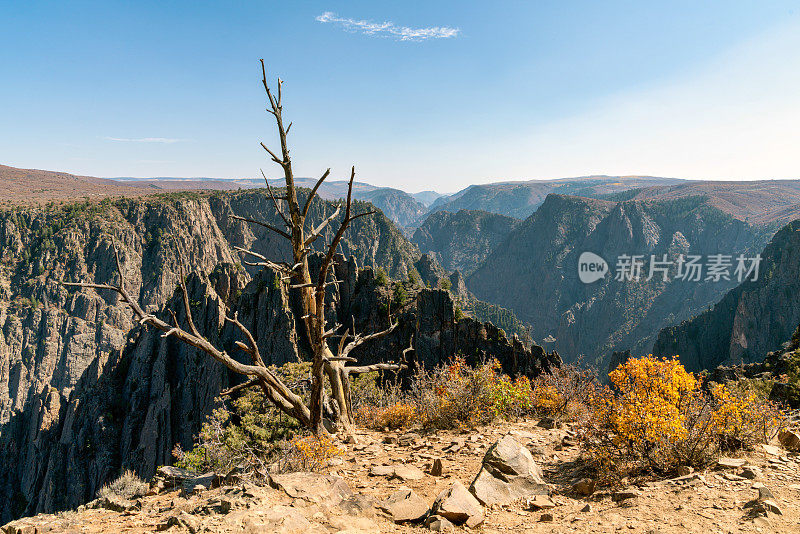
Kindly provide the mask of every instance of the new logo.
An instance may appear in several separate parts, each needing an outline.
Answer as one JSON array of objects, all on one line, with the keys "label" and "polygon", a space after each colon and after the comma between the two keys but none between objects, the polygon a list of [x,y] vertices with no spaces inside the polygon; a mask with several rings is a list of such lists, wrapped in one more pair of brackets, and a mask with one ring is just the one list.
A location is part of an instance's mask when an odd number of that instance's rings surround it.
[{"label": "new logo", "polygon": [[591,252],[583,252],[578,259],[578,275],[581,282],[589,284],[601,279],[609,272],[609,267],[607,262],[600,256]]}]

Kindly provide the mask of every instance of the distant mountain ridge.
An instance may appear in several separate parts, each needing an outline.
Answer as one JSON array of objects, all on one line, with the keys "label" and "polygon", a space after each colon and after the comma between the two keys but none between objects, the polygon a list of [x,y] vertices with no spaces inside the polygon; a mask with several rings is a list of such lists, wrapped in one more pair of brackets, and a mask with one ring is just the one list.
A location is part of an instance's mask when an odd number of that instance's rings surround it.
[{"label": "distant mountain ridge", "polygon": [[[593,175],[582,177],[545,180],[511,181],[472,185],[451,195],[444,195],[435,191],[424,191],[412,194],[396,188],[382,187],[363,182],[355,182],[353,192],[356,199],[370,201],[410,235],[430,214],[440,211],[457,212],[461,210],[485,211],[521,219],[528,217],[543,203],[548,194],[562,194],[609,200],[666,200],[691,196],[707,196],[713,205],[737,218],[756,224],[785,223],[800,217],[800,180],[769,180],[742,182],[726,181],[697,181],[648,176],[617,176]],[[81,198],[85,196],[139,196],[155,192],[204,189],[229,190],[258,188],[263,186],[263,178],[137,178],[125,177],[110,179],[79,176],[59,172],[19,169],[0,165],[0,197],[15,202],[45,201]],[[343,180],[329,180],[324,183],[319,192],[324,199],[337,199],[346,196],[347,182]],[[297,185],[312,188],[317,178],[296,178]],[[280,180],[270,180],[276,185],[280,185]]]},{"label": "distant mountain ridge", "polygon": [[531,215],[544,201],[548,194],[561,194],[597,198],[624,191],[657,185],[671,185],[684,182],[678,179],[641,176],[599,176],[568,178],[552,180],[540,180],[501,182],[477,185],[472,185],[448,197],[440,197],[431,207],[432,211],[442,210],[456,212],[462,209],[473,210],[482,210],[522,219]]},{"label": "distant mountain ridge", "polygon": [[[648,353],[661,329],[701,312],[737,284],[733,281],[707,282],[675,281],[673,264],[669,282],[663,282],[657,277],[649,281],[617,282],[614,278],[615,260],[623,255],[641,254],[647,258],[667,254],[672,258],[682,253],[699,255],[753,253],[760,252],[773,233],[772,228],[745,223],[709,204],[707,199],[698,196],[661,201],[633,201],[617,202],[561,195],[549,195],[542,206],[531,216],[517,225],[467,280],[467,287],[477,298],[510,309],[523,321],[533,326],[532,339],[539,341],[551,335],[556,338],[555,348],[567,361],[583,355],[591,361],[604,365],[614,350],[629,349],[638,354]],[[587,250],[607,259],[612,273],[594,284],[584,284],[578,278],[578,257]]]},{"label": "distant mountain ridge", "polygon": [[692,196],[702,196],[707,198],[710,205],[714,206],[738,219],[755,224],[787,223],[800,217],[800,180],[764,180],[744,182],[723,181],[687,182],[676,185],[658,186],[650,187],[630,192],[629,198],[635,200],[667,200]]}]

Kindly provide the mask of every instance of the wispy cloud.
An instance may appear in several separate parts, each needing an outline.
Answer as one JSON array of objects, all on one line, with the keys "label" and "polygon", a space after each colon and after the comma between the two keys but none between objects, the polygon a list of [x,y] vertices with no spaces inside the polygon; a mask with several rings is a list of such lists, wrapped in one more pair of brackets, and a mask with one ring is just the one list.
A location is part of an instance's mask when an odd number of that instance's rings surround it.
[{"label": "wispy cloud", "polygon": [[133,138],[126,138],[108,137],[103,138],[110,141],[121,142],[146,143],[151,143],[170,144],[184,141],[184,139],[172,138],[155,137]]},{"label": "wispy cloud", "polygon": [[400,41],[406,41],[419,42],[431,39],[449,38],[456,37],[460,32],[459,28],[433,26],[435,27],[414,28],[403,26],[399,26],[389,21],[378,23],[365,20],[357,20],[350,18],[342,18],[331,12],[326,12],[316,17],[317,21],[323,23],[332,23],[341,27],[346,31],[354,33],[361,33],[367,35],[388,37]]}]

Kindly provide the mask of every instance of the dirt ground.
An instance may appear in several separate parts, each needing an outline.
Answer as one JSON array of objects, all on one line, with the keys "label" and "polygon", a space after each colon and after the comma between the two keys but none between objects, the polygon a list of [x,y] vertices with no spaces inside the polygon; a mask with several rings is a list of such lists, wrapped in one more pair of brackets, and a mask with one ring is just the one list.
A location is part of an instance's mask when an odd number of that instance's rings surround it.
[{"label": "dirt ground", "polygon": [[[552,488],[553,509],[535,510],[522,501],[506,506],[495,506],[485,509],[485,522],[471,531],[488,533],[514,532],[535,533],[605,533],[612,532],[653,533],[688,532],[705,533],[768,532],[783,533],[800,532],[800,456],[775,447],[762,447],[743,456],[750,473],[742,473],[742,468],[715,468],[670,480],[642,482],[629,488],[639,495],[614,503],[611,490],[599,490],[589,496],[577,496],[570,491],[574,482],[585,475],[576,461],[580,450],[572,442],[569,428],[547,429],[537,426],[537,420],[488,426],[465,432],[408,433],[364,432],[356,444],[342,444],[343,454],[334,460],[328,471],[341,477],[366,502],[384,500],[401,486],[411,488],[429,504],[456,479],[467,487],[478,472],[485,451],[502,436],[509,434],[530,450]],[[374,509],[356,514],[319,502],[308,502],[272,488],[247,486],[217,488],[183,498],[177,490],[142,498],[136,509],[120,512],[103,509],[87,509],[24,519],[3,527],[6,532],[132,533],[159,532],[345,532],[427,532],[424,525],[395,525],[385,513]],[[770,490],[781,512],[753,518],[745,504],[758,497],[760,484]],[[414,466],[425,473],[412,469],[406,479],[374,472],[389,471],[376,466]],[[436,458],[443,462],[442,476],[427,474]],[[470,531],[458,526],[455,531]]]}]

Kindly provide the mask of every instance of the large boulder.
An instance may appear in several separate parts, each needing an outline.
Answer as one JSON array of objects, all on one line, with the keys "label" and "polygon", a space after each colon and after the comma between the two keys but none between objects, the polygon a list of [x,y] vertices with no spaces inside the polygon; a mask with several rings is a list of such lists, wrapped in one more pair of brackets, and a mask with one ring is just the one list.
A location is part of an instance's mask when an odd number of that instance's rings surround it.
[{"label": "large boulder", "polygon": [[483,459],[482,468],[470,486],[470,491],[483,505],[502,504],[508,504],[520,498],[528,498],[538,495],[549,495],[550,491],[543,479],[541,470],[534,460],[529,450],[516,441],[512,436],[505,436],[489,448]]},{"label": "large boulder", "polygon": [[438,495],[433,504],[431,511],[431,515],[437,515],[443,517],[456,524],[466,524],[469,528],[473,528],[482,523],[484,519],[484,513],[483,508],[478,501],[460,482],[456,481],[451,487],[445,490]]},{"label": "large boulder", "polygon": [[782,430],[778,435],[778,439],[782,446],[788,450],[796,451],[800,450],[800,432],[794,430],[790,430]]},{"label": "large boulder", "polygon": [[295,472],[297,473],[277,474],[270,476],[270,485],[283,491],[292,498],[298,498],[315,503],[335,506],[352,497],[354,493],[341,477],[310,472]]},{"label": "large boulder", "polygon": [[412,490],[406,487],[402,487],[387,499],[381,503],[381,508],[392,516],[393,520],[398,523],[405,522],[413,522],[421,520],[428,514],[429,507],[424,500]]}]

